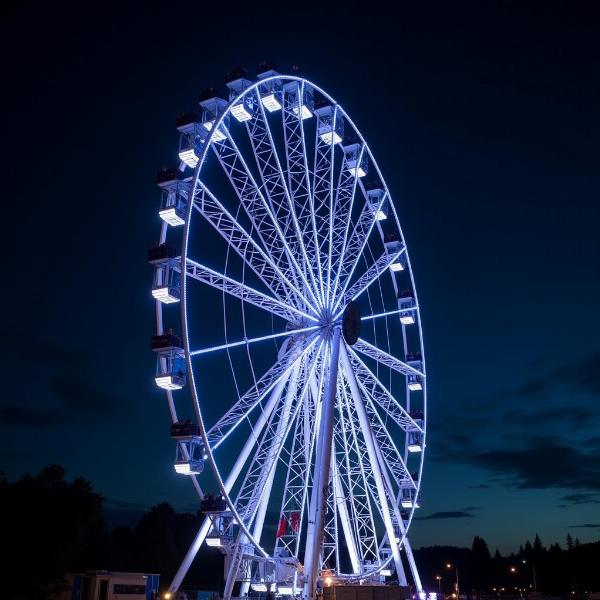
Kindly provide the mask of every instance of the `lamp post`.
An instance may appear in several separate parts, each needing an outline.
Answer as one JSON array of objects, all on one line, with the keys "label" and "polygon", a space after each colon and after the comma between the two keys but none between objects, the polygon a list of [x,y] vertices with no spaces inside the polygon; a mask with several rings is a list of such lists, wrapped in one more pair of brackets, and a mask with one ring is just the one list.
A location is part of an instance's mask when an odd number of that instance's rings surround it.
[{"label": "lamp post", "polygon": [[[535,564],[533,563],[531,563],[532,568],[533,584],[534,591],[537,592],[537,586],[536,575]],[[524,564],[528,564],[526,560],[522,560],[523,565]]]},{"label": "lamp post", "polygon": [[[460,595],[459,590],[459,578],[458,569],[455,565],[454,567],[455,571],[455,589],[457,597],[461,596]],[[452,569],[453,565],[449,562],[445,564],[445,568],[448,569]]]},{"label": "lamp post", "polygon": [[441,582],[442,578],[440,575],[436,575],[435,578],[437,580],[438,584],[438,592],[441,599]]}]

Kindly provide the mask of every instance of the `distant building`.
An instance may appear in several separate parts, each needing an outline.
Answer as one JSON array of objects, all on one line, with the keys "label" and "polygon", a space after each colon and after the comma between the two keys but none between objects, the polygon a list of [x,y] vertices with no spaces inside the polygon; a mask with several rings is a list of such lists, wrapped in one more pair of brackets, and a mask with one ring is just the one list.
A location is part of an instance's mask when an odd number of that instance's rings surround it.
[{"label": "distant building", "polygon": [[104,571],[93,571],[82,574],[70,574],[66,576],[68,588],[58,596],[56,600],[153,600],[158,598],[159,574],[128,573]]}]

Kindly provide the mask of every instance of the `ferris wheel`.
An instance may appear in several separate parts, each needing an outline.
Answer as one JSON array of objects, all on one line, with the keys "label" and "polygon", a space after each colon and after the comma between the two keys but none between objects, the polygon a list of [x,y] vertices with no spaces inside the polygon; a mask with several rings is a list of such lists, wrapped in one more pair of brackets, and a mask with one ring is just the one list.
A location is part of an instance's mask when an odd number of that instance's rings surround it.
[{"label": "ferris wheel", "polygon": [[157,181],[162,193],[160,241],[148,253],[155,272],[152,293],[156,301],[156,333],[151,342],[157,358],[156,384],[166,391],[176,449],[175,471],[191,478],[205,519],[169,589],[176,592],[202,544],[219,547],[226,555],[224,597],[271,594],[312,599],[321,587],[334,583],[407,582],[407,571],[418,593],[422,588],[407,534],[419,499],[426,433],[426,377],[419,306],[407,250],[393,201],[370,148],[344,109],[322,89],[298,75],[283,75],[265,66],[254,83],[241,71],[229,76],[227,101],[210,88],[200,98],[198,111],[178,117],[180,169],[160,171]]}]

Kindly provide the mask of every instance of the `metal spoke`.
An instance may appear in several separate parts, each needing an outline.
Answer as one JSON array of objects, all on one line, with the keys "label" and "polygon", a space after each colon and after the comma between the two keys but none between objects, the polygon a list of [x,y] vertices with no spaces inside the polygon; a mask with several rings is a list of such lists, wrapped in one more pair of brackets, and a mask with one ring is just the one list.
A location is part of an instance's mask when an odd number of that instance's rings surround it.
[{"label": "metal spoke", "polygon": [[[363,255],[365,246],[373,230],[376,220],[369,202],[365,200],[365,204],[355,226],[346,246],[345,256],[345,260],[340,263],[339,279],[341,287],[339,298],[343,297],[357,267],[360,259]],[[359,183],[365,197],[367,197],[361,182]],[[387,198],[386,194],[381,202],[385,202]]]},{"label": "metal spoke", "polygon": [[281,360],[268,370],[254,386],[231,407],[207,433],[210,448],[214,451],[232,432],[236,427],[246,419],[249,415],[264,399],[269,392],[302,358],[316,343],[319,337],[313,334],[303,343],[299,344],[294,348]]},{"label": "metal spoke", "polygon": [[217,289],[267,311],[272,314],[277,315],[290,322],[295,322],[299,319],[307,319],[315,321],[316,317],[261,292],[224,274],[218,272],[187,257],[186,262],[186,275],[201,282],[209,285]]},{"label": "metal spoke", "polygon": [[194,356],[211,353],[217,351],[255,343],[299,334],[315,330],[321,326],[316,325],[314,326],[292,330],[279,333],[253,338],[247,338],[234,342],[227,343],[222,345],[214,346],[192,351],[190,351],[190,356]]},{"label": "metal spoke", "polygon": [[350,359],[353,366],[356,377],[360,385],[364,390],[368,397],[384,410],[387,415],[400,427],[405,431],[416,431],[423,432],[422,427],[418,425],[402,405],[398,402],[387,388],[366,365],[350,347]]},{"label": "metal spoke", "polygon": [[421,377],[425,377],[424,373],[399,360],[388,353],[380,349],[360,338],[353,347],[353,348],[368,356],[381,364],[382,364],[405,375],[417,375]]},{"label": "metal spoke", "polygon": [[[314,273],[310,266],[310,261],[305,247],[291,196],[286,184],[285,177],[277,152],[269,126],[264,107],[256,94],[256,101],[259,108],[259,116],[246,123],[248,134],[251,140],[259,169],[272,212],[277,222],[282,224],[282,233],[290,248],[290,255],[297,274],[307,290],[315,291],[310,295],[322,308],[324,300],[315,293],[318,289]],[[303,262],[308,269],[302,269],[298,261]],[[310,276],[311,284],[306,277],[307,271]]]},{"label": "metal spoke", "polygon": [[418,311],[419,307],[415,305],[414,307],[409,308],[393,310],[381,313],[370,315],[361,316],[361,320],[363,321],[375,319],[401,314],[407,313],[415,311]]},{"label": "metal spoke", "polygon": [[[351,168],[348,164],[348,160],[352,155],[345,153],[343,163],[340,171],[335,200],[331,208],[332,219],[330,230],[330,246],[328,270],[328,283],[334,300],[338,290],[341,267],[344,258],[356,191],[358,177],[356,168]],[[362,144],[357,158],[351,160],[357,160],[356,164],[360,166],[365,148]],[[331,273],[336,273],[332,283],[331,279]]]},{"label": "metal spoke", "polygon": [[321,263],[318,250],[318,242],[314,203],[311,184],[311,175],[308,165],[307,148],[305,139],[304,122],[302,114],[304,108],[303,101],[305,89],[305,81],[299,84],[294,82],[296,99],[292,93],[287,93],[284,98],[283,113],[284,132],[287,162],[288,184],[289,194],[294,201],[301,238],[306,240],[305,247],[308,258],[307,266],[316,276],[320,298],[323,303],[325,298]]},{"label": "metal spoke", "polygon": [[289,303],[293,293],[303,309],[306,302],[304,296],[282,271],[276,263],[237,221],[206,186],[201,181],[196,189],[194,200],[194,206],[238,254],[273,292],[279,299]]},{"label": "metal spoke", "polygon": [[334,310],[337,310],[339,306],[345,307],[350,301],[354,301],[375,281],[405,252],[405,247],[401,250],[393,254],[384,253],[358,280],[355,284],[350,287],[340,298],[336,304]]},{"label": "metal spoke", "polygon": [[[329,241],[329,232],[331,214],[330,207],[333,197],[334,154],[335,146],[333,134],[328,142],[320,136],[319,127],[317,122],[315,144],[315,151],[313,175],[313,191],[314,213],[316,224],[316,235],[317,239],[315,251],[321,266],[321,277],[323,277],[323,267],[328,264],[328,254],[326,249]],[[338,114],[338,108],[336,105],[333,109],[332,124],[332,132],[335,131]],[[325,287],[325,302],[329,303],[330,292],[329,288]]]}]

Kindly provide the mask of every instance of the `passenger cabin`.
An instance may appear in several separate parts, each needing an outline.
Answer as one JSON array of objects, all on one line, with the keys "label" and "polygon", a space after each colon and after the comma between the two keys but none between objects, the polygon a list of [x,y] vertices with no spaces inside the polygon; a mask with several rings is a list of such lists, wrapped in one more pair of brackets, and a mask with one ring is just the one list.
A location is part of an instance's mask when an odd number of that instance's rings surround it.
[{"label": "passenger cabin", "polygon": [[367,174],[368,155],[362,144],[357,142],[356,142],[343,146],[346,162],[345,167],[354,177],[361,178],[365,177]]},{"label": "passenger cabin", "polygon": [[276,77],[280,75],[270,64],[264,63],[259,69],[257,76],[259,80],[269,79],[268,81],[264,81],[259,87],[259,91],[261,102],[268,112],[275,112],[282,109],[283,103],[283,94],[282,83],[280,79],[270,79],[268,78]]},{"label": "passenger cabin", "polygon": [[161,203],[159,213],[160,218],[165,222],[171,226],[179,226],[185,223],[187,199],[189,197],[190,187],[189,181],[182,181],[183,175],[180,170],[168,170],[162,169],[157,176],[157,184],[161,190]]},{"label": "passenger cabin", "polygon": [[223,547],[228,545],[232,540],[232,533],[231,526],[233,519],[230,512],[225,511],[221,513],[210,514],[209,517],[213,523],[205,539],[206,544],[211,547]]},{"label": "passenger cabin", "polygon": [[388,215],[388,205],[385,192],[382,185],[379,183],[372,183],[365,187],[368,199],[370,211],[377,221],[382,221],[387,219]]},{"label": "passenger cabin", "polygon": [[[389,232],[384,234],[384,246],[387,256],[394,256],[401,252],[404,247],[400,234],[396,232]],[[390,265],[390,269],[393,273],[405,270],[405,254],[403,253],[394,258]]]},{"label": "passenger cabin", "polygon": [[225,513],[228,509],[227,504],[225,500],[219,495],[207,494],[201,502],[200,505],[200,510],[202,513],[211,515]]},{"label": "passenger cabin", "polygon": [[196,435],[191,435],[187,437],[176,437],[176,452],[174,466],[175,471],[179,474],[186,475],[195,475],[199,474],[203,471],[204,463],[204,446],[201,438]]},{"label": "passenger cabin", "polygon": [[199,103],[202,109],[202,125],[207,131],[211,133],[211,138],[216,142],[223,142],[226,138],[226,132],[228,124],[228,117],[225,118],[217,130],[213,132],[213,128],[217,120],[221,117],[228,107],[228,102],[219,96],[217,90],[213,88],[208,88],[199,96]]},{"label": "passenger cabin", "polygon": [[178,337],[170,332],[165,334],[154,336],[151,343],[152,348],[157,354],[157,365],[155,379],[155,384],[163,389],[172,391],[180,389],[185,385],[186,379],[186,366],[184,352]]},{"label": "passenger cabin", "polygon": [[[417,371],[422,372],[423,368],[423,364],[421,354],[420,352],[408,352],[406,356],[406,364]],[[410,373],[407,377],[407,386],[410,391],[419,391],[423,389],[423,378],[420,374],[414,373]]]},{"label": "passenger cabin", "polygon": [[410,489],[407,488],[402,490],[401,501],[401,506],[406,509],[413,508],[419,508],[420,504],[420,500],[414,488]]},{"label": "passenger cabin", "polygon": [[407,450],[411,453],[417,453],[422,452],[423,448],[423,433],[419,431],[408,431]]},{"label": "passenger cabin", "polygon": [[401,312],[400,315],[400,320],[403,325],[411,325],[415,323],[414,312],[416,308],[416,304],[411,290],[404,290],[398,293],[398,307]]},{"label": "passenger cabin", "polygon": [[174,246],[165,243],[153,247],[148,250],[148,262],[155,267],[152,295],[155,299],[167,304],[180,301],[180,272],[179,261],[176,255],[177,252]]},{"label": "passenger cabin", "polygon": [[205,142],[208,136],[207,130],[202,125],[202,120],[200,115],[195,112],[180,114],[176,120],[176,127],[180,134],[179,147],[179,159],[191,168],[195,168],[198,162],[202,144]]},{"label": "passenger cabin", "polygon": [[322,142],[327,145],[333,145],[341,143],[344,135],[344,126],[343,117],[335,111],[334,107],[327,101],[315,105],[314,113],[318,118],[318,128],[319,136]]},{"label": "passenger cabin", "polygon": [[306,85],[302,86],[297,80],[284,85],[284,99],[286,110],[291,109],[296,116],[300,115],[301,119],[304,120],[312,117],[314,109],[314,101],[313,90]]},{"label": "passenger cabin", "polygon": [[[244,77],[247,73],[245,69],[240,69],[230,72],[225,83],[229,90],[229,99],[231,103],[245,90],[252,85],[252,81]],[[230,112],[238,122],[242,123],[251,120],[254,116],[256,107],[253,98],[253,94],[246,94],[243,98],[231,107]]]}]

